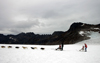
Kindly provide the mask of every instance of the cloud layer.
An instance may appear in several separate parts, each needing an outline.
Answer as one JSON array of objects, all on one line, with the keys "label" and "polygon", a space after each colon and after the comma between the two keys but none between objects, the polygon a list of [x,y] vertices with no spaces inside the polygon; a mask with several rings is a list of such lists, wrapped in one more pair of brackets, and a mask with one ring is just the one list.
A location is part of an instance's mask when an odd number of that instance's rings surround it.
[{"label": "cloud layer", "polygon": [[51,34],[55,31],[67,31],[70,25],[74,22],[82,22],[92,24],[98,24],[100,23],[99,19],[100,21],[100,6],[99,8],[100,4],[100,1],[99,0],[93,1],[95,0],[87,0],[89,1],[85,0],[8,0],[10,1],[6,0],[0,0],[0,23],[1,21],[0,26],[0,33],[7,34],[17,34],[21,32],[32,32],[42,34]]}]

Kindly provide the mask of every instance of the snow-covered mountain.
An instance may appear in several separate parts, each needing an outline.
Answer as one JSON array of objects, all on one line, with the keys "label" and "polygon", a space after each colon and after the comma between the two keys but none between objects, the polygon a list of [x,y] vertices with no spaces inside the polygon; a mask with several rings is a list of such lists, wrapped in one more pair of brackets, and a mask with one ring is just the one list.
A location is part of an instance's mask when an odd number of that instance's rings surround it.
[{"label": "snow-covered mountain", "polygon": [[[100,34],[100,24],[95,24],[95,25],[94,24],[86,24],[86,23],[81,23],[81,22],[78,22],[78,23],[73,23],[73,24],[72,23],[68,31],[65,32],[64,34],[61,35],[59,38],[58,42],[62,42],[66,44],[73,44],[73,43],[77,43],[78,42],[86,40],[91,39],[90,37],[88,37],[89,34],[91,34],[90,32],[98,32],[98,34]],[[89,32],[89,33],[88,33]]]}]

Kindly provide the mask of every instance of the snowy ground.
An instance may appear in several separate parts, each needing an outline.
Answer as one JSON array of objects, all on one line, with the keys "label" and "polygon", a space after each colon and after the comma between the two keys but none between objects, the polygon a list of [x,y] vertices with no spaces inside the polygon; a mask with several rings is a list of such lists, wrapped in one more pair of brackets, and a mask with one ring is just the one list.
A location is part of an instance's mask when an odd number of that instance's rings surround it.
[{"label": "snowy ground", "polygon": [[[59,46],[57,45],[47,45],[49,46],[41,45],[13,45],[7,44],[9,45],[1,44],[0,45],[0,63],[100,63],[100,42],[99,44],[100,40],[99,41],[100,37],[100,35],[98,39],[98,37],[85,41],[81,42],[76,44],[64,45],[64,51],[55,51],[55,49]],[[87,52],[78,51],[83,47],[81,46],[85,43],[87,43],[88,47]],[[37,47],[37,49],[31,49],[31,47]],[[42,47],[46,49],[45,50],[41,50],[40,48]],[[23,49],[22,46],[27,47],[27,49]],[[14,48],[17,46],[21,48],[18,49]],[[1,46],[5,46],[5,48],[1,48]],[[8,48],[8,46],[12,46],[12,48]],[[94,34],[93,38],[95,36]]]},{"label": "snowy ground", "polygon": [[[88,45],[88,51],[86,52],[82,52],[78,50],[81,49],[82,46],[80,45],[65,45],[64,47],[64,51],[55,51],[54,49],[58,47],[59,46],[42,46],[30,45],[26,46],[28,47],[28,49],[24,49],[23,50],[22,45],[18,45],[16,45],[21,47],[18,49],[14,48],[17,46],[15,45],[10,45],[14,47],[10,49],[8,48],[7,47],[9,45],[5,45],[6,47],[7,48],[0,48],[0,63],[100,63],[100,55],[99,57],[100,53],[100,45]],[[32,46],[39,48],[38,49],[33,50],[29,47]],[[40,48],[43,47],[45,48],[45,50],[41,50]],[[3,45],[2,43],[0,46]],[[24,46],[25,46],[27,45],[23,45]]]}]

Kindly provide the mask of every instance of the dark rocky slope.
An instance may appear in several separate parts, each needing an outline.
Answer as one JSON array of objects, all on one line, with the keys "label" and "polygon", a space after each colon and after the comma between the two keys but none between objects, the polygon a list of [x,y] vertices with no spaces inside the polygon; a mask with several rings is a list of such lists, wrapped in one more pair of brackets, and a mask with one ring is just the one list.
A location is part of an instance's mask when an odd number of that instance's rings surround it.
[{"label": "dark rocky slope", "polygon": [[[32,32],[25,33],[21,33],[17,35],[13,35],[9,34],[11,35],[6,35],[0,34],[0,43],[3,44],[31,44],[46,45],[50,45],[53,44],[51,45],[61,44],[63,42],[65,44],[70,44],[77,43],[77,42],[89,39],[90,39],[90,37],[86,36],[90,34],[88,33],[87,32],[91,31],[100,33],[100,24],[95,24],[97,25],[92,24],[88,24],[79,22],[77,23],[72,23],[68,31],[64,32],[62,31],[55,31],[52,35],[48,34],[41,35],[37,34],[35,34]],[[81,30],[82,32],[83,30],[84,34],[79,34]]]}]

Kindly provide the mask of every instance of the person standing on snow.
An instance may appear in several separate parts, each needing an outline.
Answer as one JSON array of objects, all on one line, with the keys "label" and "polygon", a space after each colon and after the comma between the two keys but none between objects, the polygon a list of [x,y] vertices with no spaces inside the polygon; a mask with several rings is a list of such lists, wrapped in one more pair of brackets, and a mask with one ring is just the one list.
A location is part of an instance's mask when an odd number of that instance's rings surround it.
[{"label": "person standing on snow", "polygon": [[85,47],[85,52],[87,52],[87,45],[88,44],[84,43]]},{"label": "person standing on snow", "polygon": [[63,50],[64,45],[62,41],[62,47],[61,51],[63,51]]}]

